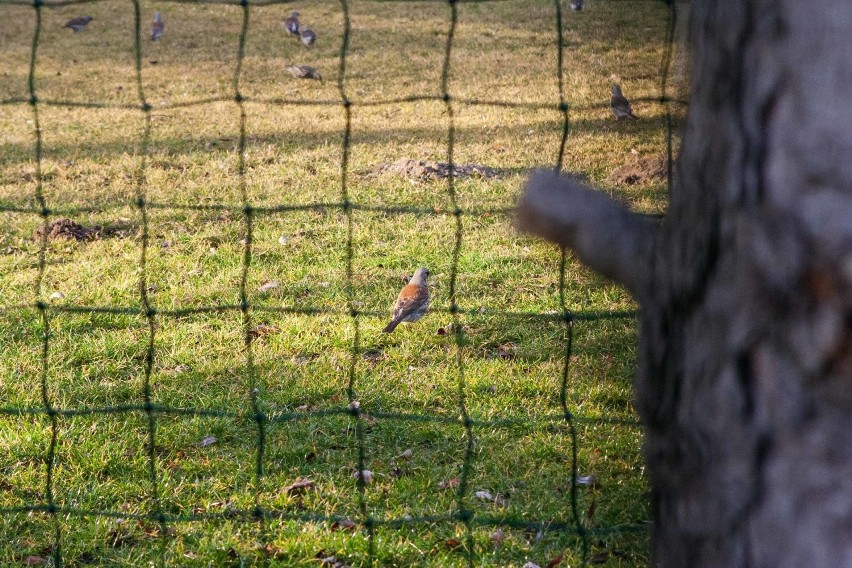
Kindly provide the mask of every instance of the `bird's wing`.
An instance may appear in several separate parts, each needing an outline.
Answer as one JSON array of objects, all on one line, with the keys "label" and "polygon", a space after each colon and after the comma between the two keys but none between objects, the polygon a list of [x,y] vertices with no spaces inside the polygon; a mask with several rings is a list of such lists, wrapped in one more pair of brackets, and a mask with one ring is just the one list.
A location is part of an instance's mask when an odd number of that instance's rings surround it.
[{"label": "bird's wing", "polygon": [[403,317],[422,306],[429,298],[428,289],[424,286],[420,286],[412,284],[407,284],[401,291],[397,299],[394,312],[393,319]]}]

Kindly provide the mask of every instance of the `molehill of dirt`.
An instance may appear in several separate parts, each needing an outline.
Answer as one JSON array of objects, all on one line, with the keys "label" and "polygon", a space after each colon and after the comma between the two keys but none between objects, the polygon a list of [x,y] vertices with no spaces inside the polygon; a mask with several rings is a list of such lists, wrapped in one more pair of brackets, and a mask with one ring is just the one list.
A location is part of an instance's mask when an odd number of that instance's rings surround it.
[{"label": "molehill of dirt", "polygon": [[134,231],[133,227],[126,223],[118,223],[104,226],[98,225],[87,227],[68,218],[57,218],[48,223],[46,227],[42,225],[37,228],[33,237],[37,240],[41,240],[46,233],[48,239],[63,239],[81,241],[96,240],[111,237],[126,237]]},{"label": "molehill of dirt", "polygon": [[[394,175],[407,178],[434,179],[447,179],[451,173],[451,166],[447,163],[427,160],[417,160],[402,158],[393,163],[380,165],[371,172],[375,175],[382,174]],[[461,179],[468,178],[495,179],[499,177],[498,172],[491,168],[477,164],[454,164],[452,168],[455,178]]]},{"label": "molehill of dirt", "polygon": [[667,173],[666,158],[659,156],[638,158],[635,162],[621,166],[612,172],[608,178],[609,182],[620,185],[634,185],[646,182],[657,181],[665,181],[667,177]]}]

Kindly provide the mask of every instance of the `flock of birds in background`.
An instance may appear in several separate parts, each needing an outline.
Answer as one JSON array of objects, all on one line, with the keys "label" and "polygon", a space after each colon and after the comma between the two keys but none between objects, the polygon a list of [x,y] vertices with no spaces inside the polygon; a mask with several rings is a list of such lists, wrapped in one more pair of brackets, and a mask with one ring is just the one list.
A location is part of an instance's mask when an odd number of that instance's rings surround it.
[{"label": "flock of birds in background", "polygon": [[[311,29],[299,23],[299,11],[292,11],[282,24],[286,33],[297,37],[305,47],[312,47],[317,42],[317,34]],[[610,108],[616,119],[639,119],[632,111],[631,104],[623,94],[620,85],[614,84],[611,89]],[[322,80],[322,76],[317,69],[309,65],[301,64],[295,64],[284,67],[294,78]],[[63,27],[72,29],[75,33],[83,31],[93,19],[90,15],[70,19]],[[154,41],[162,37],[165,30],[165,24],[161,13],[157,11],[154,17],[150,39]],[[569,6],[572,11],[579,12],[584,9],[584,0],[569,0]]]},{"label": "flock of birds in background", "polygon": [[[428,268],[419,268],[400,292],[394,305],[392,319],[382,331],[390,334],[401,323],[410,323],[420,320],[428,310],[430,297],[426,279],[429,274]],[[299,11],[294,11],[284,20],[283,26],[286,33],[297,37],[305,47],[312,47],[317,39],[317,33],[299,23]],[[611,91],[610,108],[616,119],[639,119],[632,111],[631,103],[623,95],[620,85],[614,84]],[[293,77],[322,80],[320,73],[310,65],[296,64],[285,68]],[[162,37],[166,28],[161,12],[155,12],[150,39],[154,41]],[[90,15],[72,19],[63,26],[77,32],[83,31],[93,19]],[[584,0],[570,0],[569,4],[571,11],[583,11]]]}]

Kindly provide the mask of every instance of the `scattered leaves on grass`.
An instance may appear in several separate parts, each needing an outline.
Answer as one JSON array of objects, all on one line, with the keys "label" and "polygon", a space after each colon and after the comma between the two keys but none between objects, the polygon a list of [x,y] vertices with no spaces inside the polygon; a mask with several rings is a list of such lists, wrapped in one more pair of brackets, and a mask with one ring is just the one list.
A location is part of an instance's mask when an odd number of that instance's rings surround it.
[{"label": "scattered leaves on grass", "polygon": [[576,478],[576,483],[579,485],[583,485],[591,487],[598,487],[598,481],[596,475],[580,476],[578,475]]},{"label": "scattered leaves on grass", "polygon": [[442,327],[439,327],[436,332],[436,335],[443,336],[453,333],[455,327],[452,322]]},{"label": "scattered leaves on grass", "polygon": [[350,476],[355,479],[361,478],[365,484],[370,484],[373,478],[374,473],[369,470],[364,470],[360,471],[356,471]]},{"label": "scattered leaves on grass", "polygon": [[379,349],[369,349],[362,354],[362,358],[370,363],[374,364],[386,358],[385,354]]},{"label": "scattered leaves on grass", "polygon": [[261,337],[271,335],[276,333],[281,330],[276,326],[262,323],[255,326],[251,329],[250,334],[253,339],[257,339]]},{"label": "scattered leaves on grass", "polygon": [[448,539],[446,539],[444,543],[446,547],[450,549],[454,549],[458,547],[462,544],[459,540],[452,538]]},{"label": "scattered leaves on grass", "polygon": [[203,438],[198,444],[198,446],[202,448],[205,447],[209,446],[216,443],[217,441],[216,437],[211,435]]},{"label": "scattered leaves on grass", "polygon": [[316,485],[314,481],[308,478],[303,478],[299,477],[295,482],[283,489],[284,493],[290,495],[304,494],[307,490],[316,490]]},{"label": "scattered leaves on grass", "polygon": [[594,496],[587,510],[586,515],[587,524],[592,525],[593,519],[596,509],[596,499]]},{"label": "scattered leaves on grass", "polygon": [[505,507],[508,503],[507,497],[500,494],[495,495],[486,490],[481,490],[474,493],[476,497],[482,500],[491,502],[501,507]]},{"label": "scattered leaves on grass", "polygon": [[508,360],[515,358],[518,348],[516,344],[510,342],[506,342],[496,346],[493,351],[489,353],[487,357],[492,359],[497,358]]},{"label": "scattered leaves on grass", "polygon": [[564,558],[564,554],[560,553],[560,554],[553,558],[547,563],[546,568],[554,568],[561,563]]},{"label": "scattered leaves on grass", "polygon": [[261,284],[257,289],[261,292],[267,292],[274,289],[279,287],[280,283],[276,280],[267,280]]},{"label": "scattered leaves on grass", "polygon": [[336,558],[336,556],[330,556],[326,557],[318,557],[321,566],[326,566],[332,568],[349,568],[349,565],[343,561]]},{"label": "scattered leaves on grass", "polygon": [[270,558],[276,558],[282,555],[283,551],[277,547],[276,547],[270,543],[266,543],[265,545],[261,546],[259,544],[258,549]]},{"label": "scattered leaves on grass", "polygon": [[460,478],[456,477],[443,481],[438,484],[439,489],[444,490],[458,487],[460,483]]},{"label": "scattered leaves on grass", "polygon": [[318,358],[318,354],[308,353],[301,353],[303,354],[296,355],[293,359],[294,363],[298,365],[302,365],[314,360]]},{"label": "scattered leaves on grass", "polygon": [[358,525],[352,520],[348,518],[343,519],[335,522],[331,525],[331,530],[334,532],[342,530],[344,531],[353,532],[357,529]]}]

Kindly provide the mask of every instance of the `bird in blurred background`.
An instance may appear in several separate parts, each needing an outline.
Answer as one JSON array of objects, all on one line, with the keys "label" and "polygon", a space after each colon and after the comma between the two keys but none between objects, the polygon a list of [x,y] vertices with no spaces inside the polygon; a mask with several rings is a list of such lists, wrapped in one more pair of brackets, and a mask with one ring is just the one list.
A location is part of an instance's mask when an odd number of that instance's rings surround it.
[{"label": "bird in blurred background", "polygon": [[292,11],[290,16],[286,18],[283,25],[285,30],[290,34],[294,35],[298,35],[300,27],[298,19],[299,13],[298,11]]},{"label": "bird in blurred background", "polygon": [[152,42],[163,36],[164,30],[164,22],[161,14],[158,10],[155,14],[154,21],[152,25],[151,40]]},{"label": "bird in blurred background", "polygon": [[76,33],[85,30],[88,23],[94,19],[90,16],[83,16],[81,17],[73,18],[66,23],[62,28],[70,28]]},{"label": "bird in blurred background", "polygon": [[615,84],[612,87],[612,91],[610,105],[611,110],[614,116],[619,120],[623,118],[629,118],[635,120],[639,118],[633,114],[630,102],[623,96],[620,86],[621,85]]},{"label": "bird in blurred background", "polygon": [[394,305],[392,319],[382,331],[390,334],[401,322],[415,322],[422,318],[428,310],[430,298],[426,280],[429,274],[428,268],[418,268],[410,280],[401,290]]},{"label": "bird in blurred background", "polygon": [[570,9],[573,11],[582,11],[584,6],[584,0],[570,0],[569,5]]},{"label": "bird in blurred background", "polygon": [[316,33],[312,30],[308,28],[303,28],[300,32],[300,37],[301,41],[306,47],[310,47],[312,45],[316,42],[317,37]]},{"label": "bird in blurred background", "polygon": [[314,68],[309,65],[291,65],[285,68],[294,78],[301,78],[322,80],[320,73]]}]

